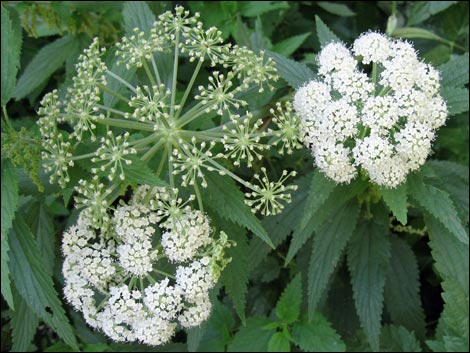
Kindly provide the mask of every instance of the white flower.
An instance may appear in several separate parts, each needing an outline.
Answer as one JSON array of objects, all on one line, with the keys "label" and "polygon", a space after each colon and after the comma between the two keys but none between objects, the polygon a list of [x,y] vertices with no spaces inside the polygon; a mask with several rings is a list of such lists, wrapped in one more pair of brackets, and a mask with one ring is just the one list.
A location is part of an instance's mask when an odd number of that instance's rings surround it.
[{"label": "white flower", "polygon": [[145,289],[144,302],[147,308],[155,315],[165,320],[173,320],[179,313],[183,307],[182,298],[182,292],[180,287],[169,285],[169,279],[165,277],[165,279],[150,286]]},{"label": "white flower", "polygon": [[354,42],[353,51],[356,56],[362,56],[362,61],[364,64],[368,64],[372,61],[373,62],[381,63],[385,61],[392,53],[391,48],[391,44],[388,38],[384,35],[379,33],[374,32],[370,32],[361,35],[358,39]]},{"label": "white flower", "polygon": [[346,46],[340,43],[330,43],[324,47],[318,56],[319,69],[319,73],[322,75],[328,74],[334,71],[350,72],[356,69],[357,63]]},{"label": "white flower", "polygon": [[184,311],[178,318],[181,325],[186,328],[189,328],[198,326],[209,318],[211,312],[212,306],[210,299],[207,295],[202,297],[198,298],[197,302],[192,305],[188,306]]},{"label": "white flower", "polygon": [[186,301],[190,303],[196,303],[200,298],[204,297],[207,293],[215,284],[216,280],[212,274],[208,264],[204,264],[203,259],[195,261],[188,266],[178,266],[176,270],[176,284],[181,290]]}]

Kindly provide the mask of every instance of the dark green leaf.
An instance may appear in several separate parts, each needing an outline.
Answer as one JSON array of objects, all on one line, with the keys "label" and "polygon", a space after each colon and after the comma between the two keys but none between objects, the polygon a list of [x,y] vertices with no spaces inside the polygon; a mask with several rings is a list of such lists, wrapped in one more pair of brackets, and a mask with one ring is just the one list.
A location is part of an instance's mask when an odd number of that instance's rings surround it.
[{"label": "dark green leaf", "polygon": [[124,3],[123,9],[122,13],[124,22],[124,27],[127,35],[134,35],[134,29],[137,28],[145,33],[149,33],[156,19],[149,6],[145,1],[129,1]]},{"label": "dark green leaf", "polygon": [[319,16],[315,16],[316,29],[317,33],[318,39],[322,47],[323,47],[332,42],[341,42],[341,41],[327,26],[320,18]]},{"label": "dark green leaf", "polygon": [[381,343],[381,352],[421,352],[422,350],[418,341],[412,331],[411,332],[407,330],[401,326],[387,325],[382,328],[380,339]]},{"label": "dark green leaf", "polygon": [[303,64],[287,58],[285,56],[275,53],[271,51],[266,51],[267,55],[273,59],[276,64],[276,66],[279,76],[285,80],[292,88],[297,88],[306,82],[312,80],[315,76],[313,72],[305,65]]},{"label": "dark green leaf", "polygon": [[167,186],[167,184],[158,178],[145,163],[138,159],[133,159],[131,164],[123,166],[126,179],[130,184],[141,185],[148,185],[152,186],[163,187]]},{"label": "dark green leaf", "polygon": [[382,187],[378,189],[383,198],[385,202],[399,222],[405,225],[407,222],[407,188],[406,183],[402,183],[394,189],[390,189]]},{"label": "dark green leaf", "polygon": [[456,115],[460,113],[465,112],[469,110],[469,92],[467,88],[451,87],[445,87],[441,89],[441,94],[447,104],[448,108],[448,115],[451,116]]},{"label": "dark green leaf", "polygon": [[31,310],[19,294],[14,289],[15,297],[15,310],[11,312],[11,319],[12,339],[13,343],[11,351],[14,352],[24,352],[32,350],[30,346],[33,340],[37,328],[39,324],[39,320],[35,314]]},{"label": "dark green leaf", "polygon": [[410,13],[408,17],[407,25],[410,26],[418,24],[423,22],[432,16],[440,12],[457,3],[457,1],[420,1],[414,3],[410,10]]},{"label": "dark green leaf", "polygon": [[290,37],[280,42],[273,45],[272,50],[273,51],[287,57],[289,56],[297,50],[305,41],[311,34],[309,31],[308,33],[306,33]]},{"label": "dark green leaf", "polygon": [[392,237],[391,242],[391,256],[386,281],[384,295],[387,309],[394,323],[403,326],[409,330],[415,332],[420,339],[424,339],[425,335],[425,317],[420,298],[419,281],[419,272],[416,258],[410,246],[405,242],[396,237]]},{"label": "dark green leaf", "polygon": [[379,347],[379,340],[382,312],[384,297],[383,293],[390,254],[390,242],[388,228],[389,219],[386,210],[376,206],[377,211],[372,219],[360,222],[353,234],[347,253],[348,267],[351,274],[351,279],[356,307],[357,312],[362,326],[373,350],[377,351]]},{"label": "dark green leaf", "polygon": [[350,9],[347,5],[343,4],[339,4],[334,2],[318,1],[317,3],[321,8],[330,13],[344,17],[349,17],[354,16],[357,14],[351,10]]},{"label": "dark green leaf", "polygon": [[309,265],[308,288],[308,298],[309,316],[313,318],[316,307],[326,288],[328,281],[338,262],[344,249],[355,229],[359,210],[356,202],[352,201],[341,208],[330,217],[318,231],[313,241],[312,252]]},{"label": "dark green leaf", "polygon": [[276,10],[284,9],[288,9],[289,5],[287,1],[242,1],[244,2],[239,2],[239,6],[240,12],[242,16],[251,17],[256,17],[268,12]]},{"label": "dark green leaf", "polygon": [[445,39],[442,38],[436,34],[428,30],[422,28],[412,27],[404,27],[400,28],[396,28],[392,34],[395,37],[403,38],[408,39],[418,39],[416,38],[424,39],[433,40],[441,42],[445,42]]},{"label": "dark green leaf", "polygon": [[[129,82],[134,76],[136,71],[136,67],[132,67],[128,70],[124,64],[118,65],[117,62],[120,58],[116,56],[113,61],[110,71],[120,77]],[[107,87],[111,90],[121,95],[127,91],[127,87],[117,80],[110,76],[107,79]],[[105,91],[103,94],[104,105],[108,107],[113,107],[120,100],[117,96],[109,93]]]},{"label": "dark green leaf", "polygon": [[65,314],[53,285],[52,278],[46,273],[44,264],[38,250],[32,234],[23,219],[16,219],[9,237],[9,241],[11,250],[11,268],[15,285],[18,291],[33,312],[43,320],[71,347],[78,350],[77,343],[71,326]]},{"label": "dark green leaf", "polygon": [[454,56],[446,63],[439,66],[438,69],[441,74],[441,87],[461,87],[469,82],[469,54],[468,52],[462,55]]},{"label": "dark green leaf", "polygon": [[468,236],[465,229],[460,220],[457,212],[452,201],[446,192],[432,185],[426,183],[426,180],[422,177],[423,172],[419,173],[411,174],[408,179],[408,186],[410,195],[417,201],[419,205],[427,211],[434,217],[440,221],[453,235],[463,243],[468,245]]},{"label": "dark green leaf", "polygon": [[65,36],[41,48],[36,55],[27,66],[18,81],[15,89],[14,96],[16,100],[22,99],[42,84],[56,71],[64,64],[70,53],[74,51],[79,42],[72,36]]},{"label": "dark green leaf", "polygon": [[1,105],[5,106],[12,96],[16,83],[16,77],[18,69],[20,65],[20,55],[22,43],[22,29],[19,22],[11,19],[9,10],[2,5],[1,8],[1,24],[2,22],[1,31]]},{"label": "dark green leaf", "polygon": [[276,308],[276,313],[278,318],[288,324],[291,324],[297,320],[300,314],[300,307],[302,299],[302,289],[301,276],[302,275],[298,274],[285,289],[277,303]]},{"label": "dark green leaf", "polygon": [[2,169],[1,174],[1,292],[11,309],[14,309],[14,303],[10,285],[10,279],[9,250],[8,233],[11,228],[15,215],[19,199],[18,182],[13,164],[8,159],[3,159],[1,165]]},{"label": "dark green leaf", "polygon": [[206,178],[208,183],[208,187],[205,191],[207,201],[207,206],[217,213],[223,218],[245,227],[253,232],[257,236],[267,243],[270,247],[274,248],[271,240],[258,219],[254,215],[249,207],[244,202],[244,194],[238,189],[230,178],[224,177],[214,173],[207,173]]},{"label": "dark green leaf", "polygon": [[207,322],[205,322],[200,325],[187,330],[187,338],[188,352],[196,352],[198,351],[198,347],[207,329]]},{"label": "dark green leaf", "polygon": [[309,322],[305,321],[295,324],[292,329],[292,341],[305,352],[345,352],[346,347],[341,338],[331,326],[329,322],[319,313],[315,313],[312,320]]},{"label": "dark green leaf", "polygon": [[273,330],[265,330],[262,328],[271,322],[269,319],[261,317],[251,317],[247,319],[246,326],[242,326],[238,332],[234,335],[233,340],[228,347],[228,352],[263,352],[267,351],[269,341],[273,334]]},{"label": "dark green leaf", "polygon": [[271,338],[268,343],[268,347],[267,352],[290,352],[290,342],[282,332],[276,332]]}]

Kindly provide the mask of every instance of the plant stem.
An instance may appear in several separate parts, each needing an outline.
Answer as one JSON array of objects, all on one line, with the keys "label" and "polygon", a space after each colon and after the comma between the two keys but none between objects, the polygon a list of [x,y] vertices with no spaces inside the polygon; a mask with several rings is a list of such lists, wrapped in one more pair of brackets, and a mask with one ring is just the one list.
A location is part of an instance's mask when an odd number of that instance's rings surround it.
[{"label": "plant stem", "polygon": [[119,110],[108,107],[105,106],[100,104],[96,104],[97,107],[101,109],[118,115],[122,116],[126,118],[127,116],[127,114],[126,113]]},{"label": "plant stem", "polygon": [[148,77],[151,83],[152,87],[157,85],[149,67],[147,61],[143,58],[141,59],[142,63]]},{"label": "plant stem", "polygon": [[158,150],[165,141],[165,140],[161,138],[158,142],[153,145],[141,158],[142,161],[147,161],[151,158],[153,157],[153,156]]},{"label": "plant stem", "polygon": [[[200,192],[200,190],[198,184],[196,180],[193,180],[193,185],[196,195],[196,196],[198,203],[199,208],[201,212],[204,212],[204,209],[202,200],[202,196]],[[196,179],[195,177],[194,179]]]},{"label": "plant stem", "polygon": [[98,87],[104,91],[114,96],[127,103],[131,102],[130,101],[130,100],[117,92],[116,92],[113,90],[102,84],[98,83]]},{"label": "plant stem", "polygon": [[151,125],[143,123],[133,121],[111,118],[101,118],[94,120],[98,123],[102,123],[102,124],[111,126],[120,127],[126,129],[132,129],[144,131],[150,131],[154,132],[154,127]]},{"label": "plant stem", "polygon": [[137,90],[128,82],[119,76],[108,70],[106,72],[107,74],[115,79],[120,82],[127,87],[132,91],[137,94]]},{"label": "plant stem", "polygon": [[179,117],[184,107],[186,101],[191,90],[195,80],[199,72],[203,62],[204,61],[198,60],[198,63],[195,69],[188,85],[186,89],[183,97],[181,101],[177,113],[176,111],[175,120]]},{"label": "plant stem", "polygon": [[158,69],[158,68],[155,61],[153,54],[151,57],[151,61],[154,72],[158,83],[158,85],[160,85],[162,84]]},{"label": "plant stem", "polygon": [[376,92],[377,76],[377,66],[376,62],[373,62],[372,69],[372,81],[374,85],[374,96]]},{"label": "plant stem", "polygon": [[155,272],[170,278],[175,279],[177,279],[174,276],[167,273],[163,271],[157,269],[153,269],[153,272]]},{"label": "plant stem", "polygon": [[175,103],[176,95],[177,76],[178,70],[179,48],[179,38],[180,34],[179,29],[176,30],[175,45],[174,61],[173,70],[172,85],[171,94],[171,98],[170,117],[173,118],[174,116]]}]

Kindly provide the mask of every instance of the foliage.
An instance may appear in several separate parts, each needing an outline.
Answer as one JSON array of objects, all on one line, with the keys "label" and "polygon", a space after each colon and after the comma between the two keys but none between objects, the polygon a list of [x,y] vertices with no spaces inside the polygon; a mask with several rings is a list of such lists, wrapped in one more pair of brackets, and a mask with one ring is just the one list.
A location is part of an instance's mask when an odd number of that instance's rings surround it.
[{"label": "foliage", "polygon": [[[121,38],[134,36],[134,27],[149,34],[160,15],[175,8],[176,2],[70,2],[2,2],[2,224],[1,228],[2,351],[429,351],[469,351],[468,215],[469,211],[469,92],[469,3],[462,1],[394,2],[353,2],[221,1],[177,2],[192,14],[199,11],[204,30],[217,26],[224,42],[249,49],[276,69],[280,79],[241,89],[232,98],[241,103],[199,113],[177,129],[178,138],[171,140],[187,158],[183,165],[165,143],[158,145],[159,138],[143,112],[140,121],[114,115],[117,111],[132,114],[137,110],[127,103],[138,94],[132,90],[140,86],[142,100],[147,97],[144,89],[153,86],[145,65],[128,68],[118,63]],[[210,294],[211,315],[202,325],[189,329],[179,328],[171,343],[153,348],[140,343],[114,343],[101,331],[94,331],[63,297],[64,278],[61,272],[64,260],[60,249],[64,232],[78,221],[81,179],[91,182],[95,174],[111,191],[106,197],[109,215],[130,200],[139,184],[165,189],[169,184],[211,219],[210,228],[229,237],[225,256],[230,258]],[[315,167],[308,147],[299,147],[296,139],[282,141],[290,126],[297,132],[297,121],[288,109],[296,90],[318,76],[317,54],[329,43],[341,41],[349,47],[361,33],[372,30],[411,41],[422,59],[440,72],[441,95],[449,105],[447,123],[437,132],[428,161],[396,188],[378,187],[361,174],[349,184],[337,184]],[[83,141],[66,118],[54,127],[69,141],[74,165],[69,165],[60,185],[49,182],[51,174],[45,166],[49,132],[36,124],[44,95],[56,89],[53,98],[66,103],[76,92],[79,56],[96,38],[107,52],[99,57],[114,76],[107,76],[98,93],[105,123],[83,134]],[[152,60],[158,64],[159,82],[174,90],[173,104],[168,103],[168,113],[191,117],[194,109],[217,70],[227,75],[233,63],[199,62],[189,45],[175,57],[173,49],[152,54],[148,69],[153,72]],[[140,148],[122,168],[123,181],[101,162],[92,160],[110,130],[117,136],[130,132],[129,143]],[[246,130],[253,147],[244,150],[252,159],[233,150]],[[274,207],[263,210],[253,199],[272,200]],[[252,113],[245,126],[232,117]],[[241,74],[227,86],[242,87],[243,78]],[[202,172],[188,172],[195,164]],[[372,69],[366,65],[362,69],[367,73]],[[181,112],[174,102],[182,102]]]}]

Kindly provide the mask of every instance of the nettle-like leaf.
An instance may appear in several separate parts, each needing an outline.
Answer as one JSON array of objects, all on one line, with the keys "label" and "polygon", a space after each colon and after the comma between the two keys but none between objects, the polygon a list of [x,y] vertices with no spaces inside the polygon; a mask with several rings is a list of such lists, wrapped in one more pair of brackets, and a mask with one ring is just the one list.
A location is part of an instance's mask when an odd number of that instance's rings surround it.
[{"label": "nettle-like leaf", "polygon": [[419,272],[416,258],[410,246],[404,241],[396,237],[392,237],[391,242],[391,255],[387,275],[384,293],[386,307],[394,323],[403,326],[409,330],[413,331],[422,340],[425,336],[425,317],[420,297],[419,278]]},{"label": "nettle-like leaf", "polygon": [[457,1],[430,1],[428,2],[418,2],[414,3],[412,7],[410,8],[408,18],[407,25],[415,25],[423,22],[432,16],[440,12],[457,3]]},{"label": "nettle-like leaf", "polygon": [[288,324],[291,324],[296,321],[299,317],[300,313],[300,309],[302,298],[302,289],[301,276],[299,273],[285,289],[281,296],[276,305],[276,314],[279,319]]},{"label": "nettle-like leaf", "polygon": [[268,343],[268,347],[267,352],[290,352],[290,342],[289,340],[284,333],[285,332],[275,332],[271,338]]},{"label": "nettle-like leaf", "polygon": [[381,352],[421,352],[422,350],[420,345],[413,332],[406,330],[403,326],[387,325],[382,328],[380,339],[381,343]]},{"label": "nettle-like leaf", "polygon": [[289,56],[297,50],[305,41],[311,34],[311,32],[306,32],[308,33],[305,33],[293,36],[286,39],[273,45],[272,50],[273,51],[287,57]]},{"label": "nettle-like leaf", "polygon": [[228,352],[267,352],[268,344],[275,330],[268,330],[263,328],[272,322],[268,319],[263,317],[251,317],[247,319],[246,326],[242,326],[239,331],[235,334],[231,343],[228,347]]},{"label": "nettle-like leaf", "polygon": [[305,352],[346,352],[346,347],[340,336],[338,334],[331,326],[327,319],[316,311],[311,321],[303,320],[300,322],[295,324],[292,329],[292,341]]},{"label": "nettle-like leaf", "polygon": [[351,10],[347,5],[333,2],[321,1],[317,1],[317,5],[319,6],[326,11],[332,14],[334,14],[343,17],[351,17],[356,15],[356,13]]},{"label": "nettle-like leaf", "polygon": [[315,236],[313,241],[312,252],[310,259],[308,277],[308,299],[309,315],[311,319],[314,316],[316,307],[322,296],[327,286],[329,279],[337,264],[345,247],[352,235],[356,226],[359,209],[357,202],[351,201],[332,215],[318,231]]},{"label": "nettle-like leaf", "polygon": [[438,69],[441,74],[441,87],[462,87],[469,82],[469,53],[467,52],[466,54],[453,56],[449,61],[439,66]]},{"label": "nettle-like leaf", "polygon": [[460,219],[453,203],[448,194],[443,190],[435,186],[428,183],[425,177],[426,170],[420,170],[422,171],[410,175],[407,182],[410,195],[419,205],[437,219],[461,242],[468,245],[468,235]]},{"label": "nettle-like leaf", "polygon": [[296,61],[287,58],[283,55],[270,51],[266,51],[267,55],[276,62],[276,68],[280,77],[284,79],[290,86],[296,89],[301,86],[305,83],[315,78],[315,74],[305,65]]},{"label": "nettle-like leaf", "polygon": [[379,188],[379,191],[383,198],[385,203],[390,209],[399,222],[405,225],[407,222],[407,183],[403,183],[393,189],[389,189],[384,187]]},{"label": "nettle-like leaf", "polygon": [[357,312],[362,326],[367,336],[369,343],[373,350],[378,350],[384,294],[383,293],[390,255],[390,242],[388,230],[388,215],[385,209],[377,205],[377,210],[372,219],[364,220],[358,224],[348,247],[347,256],[348,267],[351,274],[351,280]]},{"label": "nettle-like leaf", "polygon": [[441,89],[441,94],[443,98],[446,102],[448,107],[448,115],[451,116],[459,114],[465,112],[469,110],[469,92],[467,88],[457,87],[445,87]]},{"label": "nettle-like leaf", "polygon": [[24,352],[32,350],[30,346],[34,338],[39,322],[38,318],[16,290],[14,290],[15,296],[14,296],[16,305],[15,310],[11,312],[12,343],[13,343],[11,351],[16,352]]},{"label": "nettle-like leaf", "polygon": [[127,35],[134,35],[134,29],[137,28],[148,33],[152,27],[156,19],[148,4],[144,1],[129,1],[124,3],[122,12],[124,23],[124,27]]},{"label": "nettle-like leaf", "polygon": [[315,16],[316,30],[318,38],[319,41],[322,47],[326,46],[328,43],[335,42],[341,42],[341,41],[328,27],[321,19],[319,16]]},{"label": "nettle-like leaf", "polygon": [[53,285],[52,278],[46,273],[44,264],[38,250],[32,234],[22,218],[15,220],[13,227],[9,235],[9,242],[11,250],[11,269],[15,285],[18,291],[33,312],[43,320],[71,347],[78,350],[77,344],[73,330],[66,316],[62,307],[61,302]]}]

